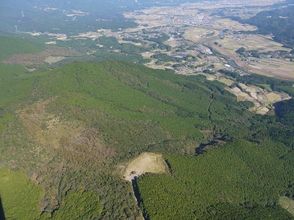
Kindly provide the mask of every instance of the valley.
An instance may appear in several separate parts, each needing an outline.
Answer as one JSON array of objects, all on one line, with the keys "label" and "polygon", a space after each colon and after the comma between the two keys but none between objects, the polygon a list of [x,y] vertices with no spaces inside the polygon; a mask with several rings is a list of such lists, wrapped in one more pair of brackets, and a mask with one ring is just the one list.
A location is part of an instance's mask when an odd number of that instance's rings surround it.
[{"label": "valley", "polygon": [[[155,69],[168,69],[183,75],[203,75],[209,80],[215,80],[225,84],[227,90],[236,96],[238,100],[253,102],[255,107],[250,110],[258,114],[265,114],[271,111],[274,103],[292,98],[289,95],[266,88],[258,88],[258,85],[244,84],[240,85],[237,79],[222,73],[227,71],[235,72],[242,76],[253,74],[259,74],[284,80],[293,80],[294,58],[290,48],[283,47],[283,45],[274,41],[271,37],[254,33],[258,27],[238,22],[229,18],[230,14],[226,13],[226,18],[218,15],[219,10],[228,7],[224,1],[218,4],[210,3],[197,3],[168,7],[156,7],[123,14],[128,20],[132,20],[138,25],[135,27],[117,30],[105,29],[68,36],[64,34],[38,33],[27,33],[33,36],[49,35],[49,42],[66,42],[70,43],[76,41],[86,42],[90,41],[95,42],[92,49],[86,48],[86,51],[80,51],[80,55],[96,57],[100,50],[119,59],[127,58],[131,54],[135,62],[142,63],[148,67]],[[251,6],[251,10],[244,11],[242,3],[237,3],[233,6],[229,3],[235,14],[238,10],[243,16],[248,17],[258,13],[261,7],[268,7],[275,2],[264,1],[257,3],[253,2],[245,4]],[[64,53],[54,53],[44,62],[53,63],[63,60]]]}]

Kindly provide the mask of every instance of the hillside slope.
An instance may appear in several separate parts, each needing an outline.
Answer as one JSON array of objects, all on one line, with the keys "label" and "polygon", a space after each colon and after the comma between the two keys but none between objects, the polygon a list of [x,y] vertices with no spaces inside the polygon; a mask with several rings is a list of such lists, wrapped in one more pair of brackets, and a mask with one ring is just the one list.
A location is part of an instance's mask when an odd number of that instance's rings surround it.
[{"label": "hillside slope", "polygon": [[[20,67],[0,64],[0,159],[2,167],[13,169],[26,174],[33,183],[39,187],[36,192],[43,191],[42,197],[36,205],[42,219],[69,219],[77,212],[80,219],[134,219],[141,215],[133,195],[131,185],[121,177],[117,167],[144,152],[159,152],[170,162],[171,176],[145,176],[139,179],[139,188],[143,195],[144,206],[152,219],[158,218],[158,214],[154,214],[154,207],[163,213],[173,207],[165,203],[169,198],[180,199],[173,204],[191,202],[195,209],[203,211],[193,217],[199,217],[209,206],[223,202],[222,210],[232,216],[239,211],[239,203],[253,202],[270,210],[276,215],[284,217],[290,216],[276,205],[279,195],[293,196],[293,175],[290,171],[294,165],[289,153],[292,148],[272,139],[268,130],[272,126],[280,126],[272,115],[264,118],[255,116],[247,110],[248,103],[238,103],[234,97],[224,90],[221,84],[207,81],[202,77],[192,76],[188,77],[176,75],[172,72],[153,70],[137,65],[119,62],[83,63],[77,62],[50,70],[28,73]],[[191,191],[202,198],[209,194],[206,201],[200,204],[192,196],[187,200],[182,192],[185,185],[191,187]],[[213,141],[217,142],[207,154],[197,155],[197,147]],[[224,186],[223,195],[219,185],[207,192],[198,186],[205,182],[211,184],[218,182]],[[2,199],[5,213],[10,213],[15,205],[13,201],[6,196]],[[267,185],[260,193],[252,192],[251,187]],[[178,212],[179,216],[192,216],[188,205],[188,211]],[[201,174],[201,182],[197,182],[197,174],[205,171],[205,175]],[[23,213],[23,219],[30,219],[31,213]],[[164,199],[159,201],[156,196],[163,194]],[[223,198],[210,196],[215,193]],[[221,182],[219,174],[226,178]],[[251,209],[245,214],[251,216]],[[179,196],[173,198],[175,191]],[[162,217],[169,217],[168,212]],[[256,177],[263,174],[262,178]]]}]

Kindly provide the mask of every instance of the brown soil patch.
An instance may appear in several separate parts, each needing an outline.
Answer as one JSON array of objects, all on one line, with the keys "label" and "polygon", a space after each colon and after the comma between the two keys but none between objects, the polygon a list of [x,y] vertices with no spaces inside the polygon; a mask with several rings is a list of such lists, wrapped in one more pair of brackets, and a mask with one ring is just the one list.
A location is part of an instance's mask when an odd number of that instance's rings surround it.
[{"label": "brown soil patch", "polygon": [[105,145],[98,130],[91,128],[87,128],[84,123],[77,121],[67,121],[56,115],[48,112],[48,107],[54,100],[53,98],[44,101],[40,101],[24,108],[17,112],[20,120],[28,136],[35,144],[35,150],[38,155],[38,158],[42,158],[41,163],[37,166],[32,175],[32,179],[43,186],[45,190],[45,195],[40,206],[42,210],[52,211],[58,207],[60,203],[60,191],[59,187],[62,182],[62,178],[67,175],[68,170],[78,170],[84,172],[91,172],[101,170],[103,166],[107,165],[116,154],[114,149]]},{"label": "brown soil patch", "polygon": [[291,199],[287,197],[283,196],[279,198],[279,205],[286,210],[293,216],[294,216],[294,200]]},{"label": "brown soil patch", "polygon": [[99,132],[94,129],[86,128],[81,122],[75,121],[68,121],[62,120],[57,116],[46,111],[47,107],[53,99],[38,102],[19,111],[19,116],[30,137],[39,144],[54,149],[62,151],[65,154],[62,154],[67,160],[75,163],[79,161],[93,161],[97,162],[101,160],[112,156],[116,153],[113,149],[105,147],[100,138]]},{"label": "brown soil patch", "polygon": [[29,106],[20,111],[19,114],[20,118],[28,132],[29,135],[37,142],[42,145],[49,146],[53,148],[59,148],[61,144],[61,140],[66,137],[71,139],[77,134],[81,132],[82,128],[78,123],[61,122],[59,117],[52,114],[46,112],[46,106],[53,100],[48,100],[44,101],[38,102],[30,106]]},{"label": "brown soil patch", "polygon": [[152,173],[161,174],[166,173],[168,172],[168,168],[161,154],[145,152],[141,154],[137,157],[130,161],[127,165],[123,166],[123,178],[128,181],[132,181],[134,178],[142,175],[146,173]]},{"label": "brown soil patch", "polygon": [[52,46],[39,53],[33,54],[17,54],[10,57],[4,61],[4,63],[9,64],[19,64],[23,65],[28,66],[38,65],[46,63],[51,64],[61,61],[63,58],[70,57],[78,56],[80,54],[79,53],[73,50],[65,48],[54,46]]}]

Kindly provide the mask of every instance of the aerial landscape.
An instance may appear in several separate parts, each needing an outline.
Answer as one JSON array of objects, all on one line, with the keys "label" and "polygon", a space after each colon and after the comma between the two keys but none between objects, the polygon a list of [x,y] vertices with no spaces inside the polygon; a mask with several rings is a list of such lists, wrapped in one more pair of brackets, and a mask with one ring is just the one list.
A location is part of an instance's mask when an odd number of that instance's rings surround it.
[{"label": "aerial landscape", "polygon": [[115,219],[152,220],[231,220],[243,219],[258,220],[294,220],[294,0],[288,0],[41,0],[0,0],[0,219],[30,220]]}]

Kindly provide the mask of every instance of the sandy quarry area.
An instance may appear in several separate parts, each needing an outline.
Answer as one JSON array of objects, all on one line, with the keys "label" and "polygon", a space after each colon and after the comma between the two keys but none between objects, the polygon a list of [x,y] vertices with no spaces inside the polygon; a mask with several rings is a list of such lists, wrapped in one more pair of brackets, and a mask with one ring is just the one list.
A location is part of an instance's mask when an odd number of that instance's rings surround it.
[{"label": "sandy quarry area", "polygon": [[166,173],[168,172],[168,168],[161,154],[155,153],[144,152],[137,157],[132,160],[126,165],[123,166],[123,178],[128,181],[132,181],[134,178],[142,175],[146,173],[150,173],[161,174]]}]

